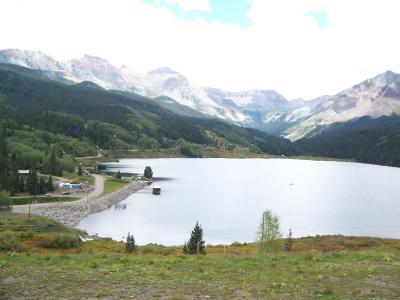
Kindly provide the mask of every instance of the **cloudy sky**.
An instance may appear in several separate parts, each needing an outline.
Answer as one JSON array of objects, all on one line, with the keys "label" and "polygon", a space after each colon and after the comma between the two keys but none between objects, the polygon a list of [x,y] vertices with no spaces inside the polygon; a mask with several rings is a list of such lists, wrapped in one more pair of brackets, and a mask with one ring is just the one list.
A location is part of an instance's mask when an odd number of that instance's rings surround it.
[{"label": "cloudy sky", "polygon": [[59,59],[66,60],[88,54],[102,57],[117,65],[126,65],[136,71],[143,72],[162,66],[168,66],[182,73],[198,84],[234,90],[241,90],[257,88],[277,90],[289,99],[300,97],[308,99],[325,94],[333,94],[358,82],[389,69],[400,73],[400,20],[398,16],[400,9],[400,1],[396,0],[78,0],[0,0],[0,48],[17,48],[43,51]]}]

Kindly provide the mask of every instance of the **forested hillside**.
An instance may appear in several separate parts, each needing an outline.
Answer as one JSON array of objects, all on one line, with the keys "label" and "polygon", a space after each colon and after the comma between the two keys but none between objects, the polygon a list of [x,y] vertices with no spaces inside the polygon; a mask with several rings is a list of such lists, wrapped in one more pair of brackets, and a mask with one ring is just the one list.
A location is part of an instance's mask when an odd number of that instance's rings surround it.
[{"label": "forested hillside", "polygon": [[342,123],[338,123],[325,130],[322,130],[319,135],[309,139],[302,139],[295,144],[298,150],[309,155],[313,155],[337,158],[344,158],[353,159],[358,162],[370,163],[394,166],[400,166],[400,117],[396,116],[384,117],[374,119],[369,117],[364,117],[352,122]]},{"label": "forested hillside", "polygon": [[396,116],[372,119],[368,117],[345,123],[338,123],[326,129],[322,129],[318,135],[292,143],[282,138],[270,136],[257,130],[235,126],[220,120],[204,116],[167,98],[159,99],[152,99],[130,93],[118,91],[108,91],[90,82],[75,84],[50,80],[44,72],[11,65],[0,65],[0,112],[1,122],[7,130],[9,154],[17,154],[19,168],[29,168],[46,164],[51,152],[55,153],[63,169],[71,169],[75,166],[74,157],[96,155],[98,149],[122,150],[127,149],[154,149],[180,147],[183,156],[201,156],[198,149],[206,145],[217,149],[222,147],[237,148],[247,148],[254,152],[288,156],[295,155],[309,155],[352,159],[356,161],[397,166],[400,164],[400,118]]},{"label": "forested hillside", "polygon": [[19,154],[23,165],[27,167],[42,161],[44,156],[53,148],[57,149],[57,155],[61,158],[66,155],[79,156],[96,154],[96,147],[101,149],[170,148],[183,140],[189,144],[208,145],[218,146],[219,141],[223,140],[234,146],[246,147],[257,152],[291,155],[295,153],[289,141],[276,137],[269,136],[257,130],[238,127],[216,119],[197,117],[187,117],[192,113],[187,109],[179,114],[172,112],[180,107],[174,104],[160,104],[155,100],[132,94],[105,90],[91,83],[70,84],[49,80],[39,71],[11,65],[0,65],[0,111],[1,121],[7,128],[10,152]]}]

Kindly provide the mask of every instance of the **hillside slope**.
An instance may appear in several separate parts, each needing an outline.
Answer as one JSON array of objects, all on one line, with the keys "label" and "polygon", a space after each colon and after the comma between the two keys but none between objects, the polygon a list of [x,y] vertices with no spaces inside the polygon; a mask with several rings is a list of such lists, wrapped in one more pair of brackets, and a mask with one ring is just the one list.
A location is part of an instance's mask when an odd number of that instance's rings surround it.
[{"label": "hillside slope", "polygon": [[148,148],[173,147],[179,139],[183,139],[190,143],[216,145],[217,141],[209,135],[219,137],[234,145],[251,148],[257,151],[275,154],[293,154],[291,143],[283,139],[269,136],[256,130],[234,126],[216,119],[188,117],[174,113],[171,108],[165,108],[155,100],[138,95],[105,90],[92,84],[66,84],[50,80],[44,79],[40,72],[21,67],[6,65],[0,65],[0,113],[2,120],[8,119],[34,128],[67,135],[82,140],[86,140],[103,149],[130,149],[135,147]]},{"label": "hillside slope", "polygon": [[42,52],[16,49],[0,50],[0,63],[8,63],[29,68],[38,75],[42,77],[66,83],[92,82],[107,90],[117,90],[129,93],[134,93],[153,98],[160,102],[162,106],[178,114],[193,117],[216,117],[241,126],[255,128],[270,134],[287,138],[293,141],[314,136],[334,124],[352,122],[360,118],[368,116],[374,118],[400,114],[400,75],[389,71],[359,83],[334,95],[322,96],[310,101],[299,99],[289,101],[276,91],[262,89],[236,92],[215,88],[198,86],[186,76],[168,67],[163,67],[144,73],[139,73],[125,66],[118,67],[103,58],[88,55],[67,61],[60,61]]},{"label": "hillside slope", "polygon": [[316,134],[312,138],[302,139],[296,142],[295,144],[299,151],[311,155],[339,158],[345,158],[352,159],[358,162],[370,163],[393,166],[400,166],[400,116],[391,116],[378,118],[364,117],[344,123],[336,123]]},{"label": "hillside slope", "polygon": [[[357,84],[333,96],[325,96],[322,101],[315,106],[307,110],[305,117],[302,121],[284,132],[284,136],[292,140],[297,140],[306,137],[310,137],[324,129],[338,123],[345,124],[347,121],[351,123],[362,117],[370,117],[371,120],[381,117],[389,116],[393,115],[400,116],[400,74],[388,71]],[[364,119],[364,124],[368,119]],[[345,125],[342,129],[347,128]]]}]

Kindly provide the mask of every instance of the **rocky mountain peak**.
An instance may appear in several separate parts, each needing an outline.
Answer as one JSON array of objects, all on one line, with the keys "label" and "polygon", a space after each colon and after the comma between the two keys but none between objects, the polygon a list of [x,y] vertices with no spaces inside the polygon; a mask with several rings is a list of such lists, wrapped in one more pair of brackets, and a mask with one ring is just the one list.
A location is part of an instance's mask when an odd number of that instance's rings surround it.
[{"label": "rocky mountain peak", "polygon": [[394,98],[400,98],[400,74],[399,74],[389,70],[372,78],[366,80],[356,85],[352,88],[353,92],[363,95],[367,95],[373,98],[387,97]]},{"label": "rocky mountain peak", "polygon": [[84,56],[78,59],[73,59],[69,62],[73,65],[79,65],[83,67],[94,68],[106,68],[118,70],[107,60],[96,56],[93,56],[85,54]]},{"label": "rocky mountain peak", "polygon": [[34,69],[57,71],[63,69],[62,63],[58,62],[52,57],[40,51],[25,50],[15,49],[6,49],[0,51],[0,63],[5,63],[14,64]]},{"label": "rocky mountain peak", "polygon": [[148,73],[150,75],[179,75],[179,73],[173,70],[167,66],[165,66],[153,70]]},{"label": "rocky mountain peak", "polygon": [[80,59],[89,63],[103,65],[111,65],[109,61],[100,57],[96,56],[93,56],[86,54]]}]

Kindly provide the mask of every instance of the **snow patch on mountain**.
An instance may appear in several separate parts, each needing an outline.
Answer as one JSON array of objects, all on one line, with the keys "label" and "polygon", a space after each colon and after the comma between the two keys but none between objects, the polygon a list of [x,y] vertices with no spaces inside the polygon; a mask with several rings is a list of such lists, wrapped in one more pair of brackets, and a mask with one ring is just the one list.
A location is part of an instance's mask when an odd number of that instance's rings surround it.
[{"label": "snow patch on mountain", "polygon": [[321,97],[308,101],[301,98],[289,101],[280,94],[272,90],[254,90],[234,92],[216,88],[204,87],[197,85],[178,72],[168,67],[162,67],[146,73],[138,73],[125,66],[117,67],[103,58],[87,55],[81,58],[68,61],[59,61],[42,52],[16,49],[0,50],[0,63],[14,64],[34,69],[50,71],[45,75],[54,80],[67,79],[73,82],[77,83],[90,81],[104,88],[132,92],[154,98],[165,96],[205,114],[233,122],[237,124],[258,128],[274,134],[280,134],[293,140],[312,136],[322,128],[327,127],[334,123],[350,121],[365,116],[378,117],[383,116],[400,115],[400,75],[391,71],[386,72],[358,84],[335,95]]},{"label": "snow patch on mountain", "polygon": [[310,110],[309,117],[298,124],[286,130],[284,134],[286,138],[293,140],[301,139],[302,138],[312,136],[319,127],[327,127],[335,123],[342,123],[357,119],[366,116],[374,118],[393,115],[393,114],[400,115],[400,75],[391,71],[388,71],[375,77],[362,82],[333,96],[326,96],[316,105]]}]

